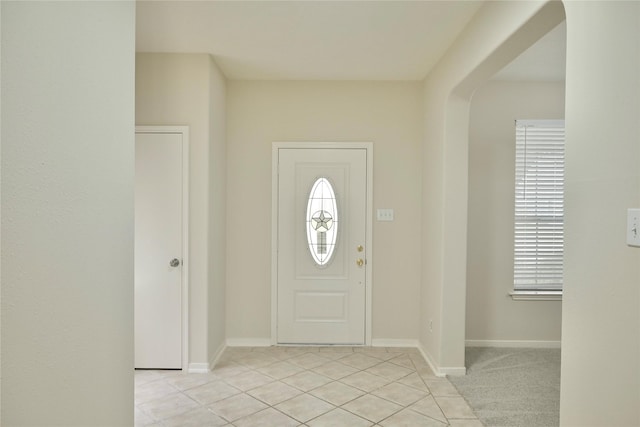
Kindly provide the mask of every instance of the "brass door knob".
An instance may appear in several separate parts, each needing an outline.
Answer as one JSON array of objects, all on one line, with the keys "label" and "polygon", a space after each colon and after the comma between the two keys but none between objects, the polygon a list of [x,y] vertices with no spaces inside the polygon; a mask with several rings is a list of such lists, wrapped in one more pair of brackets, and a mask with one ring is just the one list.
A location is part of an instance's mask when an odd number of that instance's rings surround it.
[{"label": "brass door knob", "polygon": [[362,267],[364,264],[364,260],[360,258],[361,259],[357,259],[356,264],[360,267]]},{"label": "brass door knob", "polygon": [[362,245],[358,245],[357,247],[357,251],[360,252],[362,252],[364,249]]}]

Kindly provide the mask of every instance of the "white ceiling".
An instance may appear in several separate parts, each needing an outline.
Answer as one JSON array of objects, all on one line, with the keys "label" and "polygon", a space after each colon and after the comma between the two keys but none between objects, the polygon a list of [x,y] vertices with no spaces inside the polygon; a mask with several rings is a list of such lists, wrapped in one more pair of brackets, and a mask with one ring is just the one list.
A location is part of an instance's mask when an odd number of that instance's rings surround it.
[{"label": "white ceiling", "polygon": [[[244,1],[240,0],[226,1],[144,1],[137,1],[136,36],[136,51],[141,52],[211,53],[225,75],[231,79],[264,80],[420,80],[425,77],[482,5],[482,1],[445,0],[441,1],[366,1]],[[516,62],[495,78],[532,80],[536,77],[547,79],[561,72],[549,69],[557,66],[559,54],[556,49],[560,44],[556,36],[539,49],[531,48],[531,54]],[[528,75],[522,75],[522,68],[528,70]],[[564,80],[564,67],[560,74]]]},{"label": "white ceiling", "polygon": [[441,57],[483,2],[450,0],[446,1],[175,1],[139,1],[137,8],[137,52],[172,52],[209,53],[215,56],[217,63],[229,79],[330,80],[421,80]]}]

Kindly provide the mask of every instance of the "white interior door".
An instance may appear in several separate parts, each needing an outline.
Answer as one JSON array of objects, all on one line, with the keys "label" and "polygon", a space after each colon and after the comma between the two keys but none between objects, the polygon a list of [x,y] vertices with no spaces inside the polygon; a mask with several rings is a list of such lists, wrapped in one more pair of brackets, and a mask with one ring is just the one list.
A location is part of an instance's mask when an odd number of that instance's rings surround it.
[{"label": "white interior door", "polygon": [[182,133],[136,133],[135,159],[136,163],[135,182],[135,368],[182,369],[182,262],[183,256],[182,219],[182,158],[183,154]]},{"label": "white interior door", "polygon": [[366,282],[367,176],[367,149],[317,148],[305,149],[279,148],[278,153],[277,285],[277,343],[308,344],[365,344]]}]

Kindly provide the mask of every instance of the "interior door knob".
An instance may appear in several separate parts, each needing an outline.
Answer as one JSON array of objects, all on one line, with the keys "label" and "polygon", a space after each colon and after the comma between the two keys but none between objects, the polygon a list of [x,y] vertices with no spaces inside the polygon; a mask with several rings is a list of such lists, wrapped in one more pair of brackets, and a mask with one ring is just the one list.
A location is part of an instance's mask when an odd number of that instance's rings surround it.
[{"label": "interior door knob", "polygon": [[176,258],[175,258],[171,260],[169,264],[172,267],[176,267],[180,265],[180,260]]},{"label": "interior door knob", "polygon": [[364,264],[364,260],[360,258],[361,259],[357,259],[356,264],[360,267],[362,267]]}]

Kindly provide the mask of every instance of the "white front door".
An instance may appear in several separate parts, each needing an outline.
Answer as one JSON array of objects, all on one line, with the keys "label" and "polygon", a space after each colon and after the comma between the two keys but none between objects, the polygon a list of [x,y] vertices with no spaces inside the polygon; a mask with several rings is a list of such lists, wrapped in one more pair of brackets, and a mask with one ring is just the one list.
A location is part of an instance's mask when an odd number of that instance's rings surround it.
[{"label": "white front door", "polygon": [[361,148],[278,148],[277,221],[277,342],[283,344],[365,344],[366,294],[367,176],[367,149]]},{"label": "white front door", "polygon": [[135,368],[182,369],[182,260],[183,256],[182,177],[183,135],[179,133],[136,133],[135,153],[135,290]]}]

